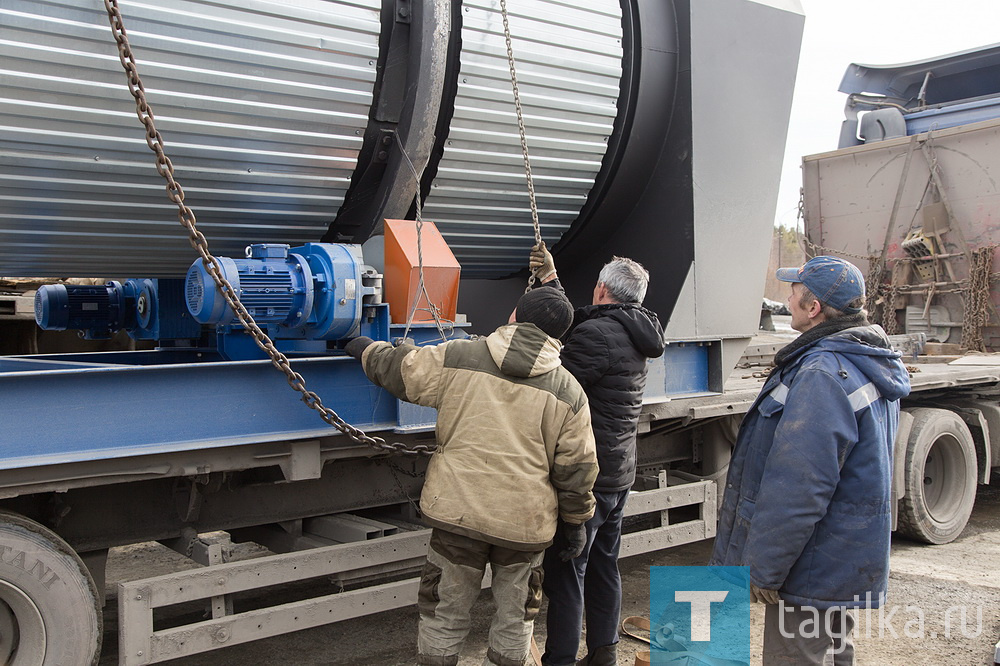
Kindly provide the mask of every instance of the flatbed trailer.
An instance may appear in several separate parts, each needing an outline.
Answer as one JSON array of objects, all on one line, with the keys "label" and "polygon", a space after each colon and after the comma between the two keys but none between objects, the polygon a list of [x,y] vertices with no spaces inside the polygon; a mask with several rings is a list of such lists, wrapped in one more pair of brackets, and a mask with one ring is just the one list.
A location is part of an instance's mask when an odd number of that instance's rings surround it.
[{"label": "flatbed trailer", "polygon": [[[309,520],[268,528],[232,529],[234,540],[250,539],[283,552],[297,540],[320,546],[238,562],[224,563],[222,546],[202,541],[192,532],[182,546],[203,568],[119,583],[120,656],[123,663],[151,663],[409,605],[414,597],[430,531],[421,527],[413,512],[392,512],[371,520],[365,511],[343,506],[333,518],[358,522],[368,531],[366,540],[323,546],[323,538],[309,532]],[[663,469],[673,447],[640,446],[640,483],[630,495],[625,511],[627,530],[623,537],[621,557],[629,557],[714,537],[724,466],[710,478],[701,478],[680,470]],[[979,365],[951,365],[929,356],[908,364],[913,392],[904,403],[902,423],[894,457],[893,491],[897,504],[905,497],[907,478],[907,446],[912,428],[914,410],[932,410],[945,416],[986,396],[1000,394],[1000,367],[993,356],[982,356]],[[771,366],[768,358],[781,344],[748,347],[746,358],[752,362],[733,371],[722,394],[674,399],[645,406],[641,415],[644,430],[668,427],[677,433],[690,428],[701,435],[703,445],[710,448],[722,433],[731,433],[755,400]],[[322,579],[328,582],[304,598],[271,606],[258,604],[233,612],[232,598],[268,587]],[[201,601],[209,608],[211,618],[154,629],[154,617],[167,607]],[[981,445],[990,425],[968,408],[965,422]],[[371,477],[373,469],[394,463],[353,461],[364,466],[350,468],[350,475]],[[336,486],[339,498],[349,497],[341,477]],[[945,433],[937,449],[946,447],[955,433]],[[978,455],[990,461],[987,450],[977,448]],[[924,483],[937,484],[942,480],[932,475]],[[399,482],[412,475],[394,475]],[[321,508],[307,507],[311,515]],[[177,540],[165,542],[178,548]],[[388,479],[377,485],[390,486]]]}]

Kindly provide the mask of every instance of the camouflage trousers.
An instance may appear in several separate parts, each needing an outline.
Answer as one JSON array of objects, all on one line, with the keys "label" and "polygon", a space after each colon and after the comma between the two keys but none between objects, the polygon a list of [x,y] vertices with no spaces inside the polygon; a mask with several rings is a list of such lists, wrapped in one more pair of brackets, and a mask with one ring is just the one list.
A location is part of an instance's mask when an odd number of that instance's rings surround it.
[{"label": "camouflage trousers", "polygon": [[427,561],[422,572],[418,598],[419,621],[418,644],[418,664],[429,666],[455,666],[458,662],[459,654],[470,629],[470,610],[480,594],[486,564],[490,565],[492,573],[492,590],[497,609],[492,621],[489,634],[489,649],[483,665],[522,666],[527,658],[535,619],[541,604],[542,562],[543,552],[528,552],[509,549],[434,528],[431,538]]}]

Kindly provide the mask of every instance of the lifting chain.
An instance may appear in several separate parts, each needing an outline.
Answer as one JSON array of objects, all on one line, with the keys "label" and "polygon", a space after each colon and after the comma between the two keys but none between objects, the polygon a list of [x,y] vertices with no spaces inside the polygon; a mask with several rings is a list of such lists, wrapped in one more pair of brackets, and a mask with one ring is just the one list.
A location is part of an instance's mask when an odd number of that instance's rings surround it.
[{"label": "lifting chain", "polygon": [[895,318],[895,311],[900,289],[897,283],[897,274],[902,265],[911,262],[911,258],[903,257],[892,260],[891,278],[888,283],[884,281],[885,267],[877,255],[860,255],[815,244],[803,235],[803,242],[809,256],[835,255],[868,262],[868,272],[865,277],[866,293],[864,308],[871,322],[880,324],[889,336],[898,333],[898,324]]},{"label": "lifting chain", "polygon": [[[865,277],[866,289],[865,309],[871,322],[881,325],[888,335],[896,335],[899,331],[899,325],[896,318],[896,306],[900,290],[898,282],[903,266],[909,261],[904,258],[898,258],[890,262],[882,262],[878,256],[868,256],[869,265],[868,273]],[[890,276],[888,282],[883,279],[887,273]]]},{"label": "lifting chain", "polygon": [[200,256],[203,265],[212,278],[224,299],[259,347],[267,354],[274,366],[284,373],[291,388],[301,394],[301,399],[308,407],[317,411],[323,420],[356,442],[380,452],[416,455],[430,454],[437,450],[435,446],[420,444],[410,448],[401,443],[388,443],[382,438],[369,435],[346,422],[331,409],[324,406],[319,396],[308,389],[302,376],[291,368],[288,358],[275,348],[274,344],[257,324],[238,298],[233,287],[224,277],[218,260],[209,252],[207,239],[196,227],[196,215],[184,202],[184,190],[174,177],[172,162],[165,154],[163,138],[154,125],[154,116],[145,96],[145,92],[128,39],[117,0],[104,0],[121,63],[127,75],[129,91],[135,100],[137,116],[146,130],[145,138],[148,146],[156,155],[155,169],[166,182],[167,197],[178,207],[179,222],[187,229],[189,241]]},{"label": "lifting chain", "polygon": [[[506,0],[500,0],[500,4],[508,62],[520,140],[524,165],[535,240],[536,246],[542,243],[535,192],[534,188],[522,109],[517,78],[515,61],[512,48],[512,43],[507,11]],[[530,291],[535,281],[535,276],[530,274],[526,291]]]}]

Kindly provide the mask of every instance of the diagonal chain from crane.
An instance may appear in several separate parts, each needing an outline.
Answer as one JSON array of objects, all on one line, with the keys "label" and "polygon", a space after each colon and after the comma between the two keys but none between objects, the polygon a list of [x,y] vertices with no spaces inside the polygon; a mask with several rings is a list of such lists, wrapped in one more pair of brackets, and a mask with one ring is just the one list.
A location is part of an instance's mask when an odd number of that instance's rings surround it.
[{"label": "diagonal chain from crane", "polygon": [[420,444],[410,447],[400,443],[388,443],[381,437],[369,435],[344,420],[333,410],[325,406],[319,396],[307,388],[304,378],[292,369],[288,358],[278,350],[240,301],[233,287],[224,277],[219,262],[209,251],[207,238],[196,228],[196,215],[184,202],[185,192],[174,176],[173,164],[166,154],[162,136],[155,126],[154,115],[145,95],[145,91],[128,38],[117,0],[104,0],[113,35],[118,47],[119,58],[127,76],[128,88],[136,103],[136,113],[145,130],[145,139],[148,146],[156,155],[155,169],[166,182],[167,197],[178,207],[178,219],[188,232],[189,242],[199,255],[203,265],[215,283],[221,295],[259,347],[266,353],[272,364],[285,375],[291,388],[301,394],[301,400],[310,408],[316,410],[323,420],[356,442],[383,453],[426,455],[434,453],[436,445]]}]

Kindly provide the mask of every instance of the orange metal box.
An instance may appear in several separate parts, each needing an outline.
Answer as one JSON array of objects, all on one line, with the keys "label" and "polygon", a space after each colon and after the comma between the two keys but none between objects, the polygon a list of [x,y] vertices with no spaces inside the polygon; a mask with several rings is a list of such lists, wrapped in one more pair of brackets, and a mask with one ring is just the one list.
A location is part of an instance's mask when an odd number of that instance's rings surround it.
[{"label": "orange metal box", "polygon": [[[419,264],[416,222],[411,220],[387,220],[385,221],[384,268],[384,286],[385,300],[389,303],[391,319],[395,323],[405,323],[414,304],[418,300]],[[442,318],[453,321],[456,317],[459,282],[461,267],[434,223],[423,221],[421,233],[421,241],[425,287],[430,300],[438,309]],[[421,295],[413,318],[414,322],[434,321],[426,300]]]}]

